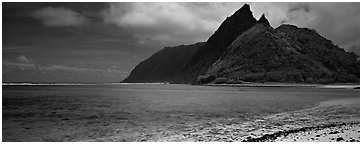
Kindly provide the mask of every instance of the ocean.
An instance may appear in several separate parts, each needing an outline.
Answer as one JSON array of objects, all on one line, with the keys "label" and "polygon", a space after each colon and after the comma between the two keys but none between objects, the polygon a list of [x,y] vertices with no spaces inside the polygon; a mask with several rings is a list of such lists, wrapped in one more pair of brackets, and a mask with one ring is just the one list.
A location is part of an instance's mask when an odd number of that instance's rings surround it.
[{"label": "ocean", "polygon": [[359,90],[353,89],[338,89],[295,87],[237,87],[203,86],[168,84],[82,84],[70,85],[65,84],[61,85],[2,85],[2,99],[3,141],[162,141],[183,141],[183,131],[188,128],[208,124],[243,123],[257,120],[267,116],[306,109],[313,108],[326,101],[337,101],[341,99],[352,99],[359,102]]}]

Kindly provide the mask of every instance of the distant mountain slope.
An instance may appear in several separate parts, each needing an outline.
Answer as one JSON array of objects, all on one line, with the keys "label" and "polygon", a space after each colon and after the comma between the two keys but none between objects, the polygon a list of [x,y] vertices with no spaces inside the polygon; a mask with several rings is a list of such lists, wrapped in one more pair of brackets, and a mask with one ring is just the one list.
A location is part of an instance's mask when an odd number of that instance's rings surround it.
[{"label": "distant mountain slope", "polygon": [[253,16],[249,5],[245,4],[242,8],[235,12],[232,16],[227,18],[210,38],[204,43],[199,43],[187,46],[181,46],[166,48],[158,52],[146,60],[137,65],[128,78],[122,82],[161,82],[202,84],[209,83],[231,83],[254,82],[282,82],[305,83],[352,83],[359,82],[359,63],[358,56],[353,53],[348,53],[320,35],[316,31],[305,28],[301,28],[291,25],[282,25],[275,29],[271,27],[264,14],[257,21]]},{"label": "distant mountain slope", "polygon": [[179,75],[182,68],[188,63],[191,58],[196,52],[198,48],[205,44],[201,42],[191,45],[184,45],[173,47],[167,47],[161,50],[153,55],[149,58],[142,62],[137,65],[131,73],[129,77],[128,77],[122,82],[127,82],[131,83],[138,82],[167,82],[176,81]]}]

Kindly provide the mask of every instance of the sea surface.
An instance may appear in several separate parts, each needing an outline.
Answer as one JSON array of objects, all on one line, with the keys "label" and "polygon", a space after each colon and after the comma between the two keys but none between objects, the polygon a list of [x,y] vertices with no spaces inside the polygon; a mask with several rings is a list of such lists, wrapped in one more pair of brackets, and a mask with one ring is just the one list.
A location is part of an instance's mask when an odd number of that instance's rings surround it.
[{"label": "sea surface", "polygon": [[336,101],[346,99],[359,100],[359,90],[351,89],[338,89],[291,87],[236,87],[202,86],[167,84],[111,84],[65,85],[2,85],[2,118],[3,122],[2,137],[3,141],[147,141],[152,138],[179,134],[180,130],[191,125],[202,124],[209,122],[251,121],[268,115],[305,109],[313,107],[325,101]]}]

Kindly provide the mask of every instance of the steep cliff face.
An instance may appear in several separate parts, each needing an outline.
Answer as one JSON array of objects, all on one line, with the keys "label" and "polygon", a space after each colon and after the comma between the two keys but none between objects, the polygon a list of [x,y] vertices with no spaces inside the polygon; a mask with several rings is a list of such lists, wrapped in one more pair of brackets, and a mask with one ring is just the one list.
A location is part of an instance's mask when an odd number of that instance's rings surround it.
[{"label": "steep cliff face", "polygon": [[334,83],[359,82],[359,63],[358,56],[352,53],[348,53],[320,35],[316,31],[305,28],[301,28],[291,25],[282,25],[275,29],[271,27],[264,14],[256,21],[252,14],[248,5],[244,6],[225,20],[211,37],[204,43],[199,43],[187,46],[181,46],[166,48],[158,52],[146,60],[137,65],[128,78],[122,82],[156,82],[191,83],[201,84],[210,83],[231,83],[254,82],[286,82],[309,83]]},{"label": "steep cliff face", "polygon": [[195,76],[200,74],[204,74],[210,65],[216,61],[224,52],[227,47],[235,40],[235,38],[253,26],[257,22],[252,13],[249,5],[245,4],[244,6],[237,11],[231,16],[226,19],[215,32],[207,41],[205,46],[199,48],[195,55],[193,55],[191,60],[183,70],[183,74],[187,77],[184,78],[196,77]]},{"label": "steep cliff face", "polygon": [[205,44],[200,42],[192,45],[184,45],[173,47],[167,47],[156,53],[149,58],[138,64],[131,73],[129,77],[126,78],[123,82],[131,83],[140,82],[170,82],[179,81],[180,73],[181,69],[190,61],[192,55],[194,55],[198,48]]}]

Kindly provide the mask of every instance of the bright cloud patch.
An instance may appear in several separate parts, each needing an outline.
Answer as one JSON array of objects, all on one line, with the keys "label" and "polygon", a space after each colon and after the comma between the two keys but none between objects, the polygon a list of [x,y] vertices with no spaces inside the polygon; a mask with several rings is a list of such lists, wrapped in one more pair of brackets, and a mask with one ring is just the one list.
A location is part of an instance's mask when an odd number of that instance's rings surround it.
[{"label": "bright cloud patch", "polygon": [[[188,44],[207,40],[225,19],[226,17],[231,15],[245,3],[110,3],[109,8],[103,11],[103,18],[105,23],[114,24],[133,34],[135,38],[139,39],[140,43],[144,43],[150,40],[157,41],[167,45]],[[293,24],[298,26],[311,28],[316,30],[322,35],[331,40],[336,44],[348,51],[355,51],[359,44],[359,3],[249,3],[256,19],[258,19],[264,12],[274,28],[284,23]]]},{"label": "bright cloud patch", "polygon": [[78,26],[82,25],[85,21],[87,19],[80,14],[74,11],[60,7],[56,8],[52,7],[47,7],[38,10],[33,13],[33,17],[42,21],[42,23],[46,26]]}]

